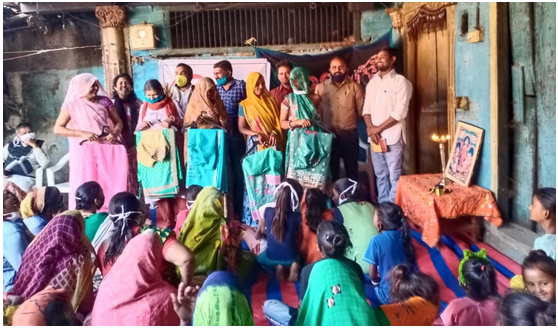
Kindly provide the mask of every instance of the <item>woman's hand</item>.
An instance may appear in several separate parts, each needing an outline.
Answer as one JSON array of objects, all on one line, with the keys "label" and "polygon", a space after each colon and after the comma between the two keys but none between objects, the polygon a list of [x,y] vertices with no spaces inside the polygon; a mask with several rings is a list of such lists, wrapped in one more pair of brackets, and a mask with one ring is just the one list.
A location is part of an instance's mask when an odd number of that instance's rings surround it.
[{"label": "woman's hand", "polygon": [[196,122],[198,125],[201,124],[206,124],[207,122],[206,118],[204,116],[200,115],[199,115],[196,120]]},{"label": "woman's hand", "polygon": [[275,133],[271,133],[268,138],[268,145],[271,146],[275,146],[277,143],[277,137]]},{"label": "woman's hand", "polygon": [[312,125],[310,121],[311,120],[305,119],[301,119],[296,121],[296,125],[305,128],[310,127]]},{"label": "woman's hand", "polygon": [[81,131],[79,134],[82,139],[89,141],[94,141],[98,140],[98,135],[84,131]]},{"label": "woman's hand", "polygon": [[151,127],[152,126],[151,122],[147,121],[143,121],[139,126],[138,130],[141,131],[145,130]]},{"label": "woman's hand", "polygon": [[170,116],[170,117],[163,121],[161,125],[162,125],[163,128],[169,128],[170,126],[174,121],[174,117],[172,116]]},{"label": "woman's hand", "polygon": [[116,140],[116,135],[112,133],[108,134],[108,135],[104,137],[104,139],[110,142],[111,142]]},{"label": "woman's hand", "polygon": [[268,139],[266,135],[262,133],[257,133],[257,135],[258,141],[260,145],[267,146],[268,142]]},{"label": "woman's hand", "polygon": [[198,286],[193,287],[191,286],[186,287],[185,283],[180,283],[177,294],[171,293],[170,295],[174,310],[181,320],[181,324],[183,323],[187,324],[191,321],[197,297],[200,287]]},{"label": "woman's hand", "polygon": [[218,112],[216,108],[212,107],[207,113],[208,116],[212,118],[218,118]]}]

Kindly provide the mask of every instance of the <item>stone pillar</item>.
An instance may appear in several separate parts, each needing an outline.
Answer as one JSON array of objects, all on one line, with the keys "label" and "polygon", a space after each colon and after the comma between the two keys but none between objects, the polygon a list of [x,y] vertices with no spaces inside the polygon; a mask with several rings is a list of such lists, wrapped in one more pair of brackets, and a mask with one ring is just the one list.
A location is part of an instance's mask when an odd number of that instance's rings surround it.
[{"label": "stone pillar", "polygon": [[102,42],[102,60],[105,73],[105,87],[108,93],[112,94],[112,79],[119,74],[124,73],[130,74],[129,57],[127,54],[125,43],[124,29],[127,24],[124,7],[119,6],[98,6],[95,12],[101,26]]}]

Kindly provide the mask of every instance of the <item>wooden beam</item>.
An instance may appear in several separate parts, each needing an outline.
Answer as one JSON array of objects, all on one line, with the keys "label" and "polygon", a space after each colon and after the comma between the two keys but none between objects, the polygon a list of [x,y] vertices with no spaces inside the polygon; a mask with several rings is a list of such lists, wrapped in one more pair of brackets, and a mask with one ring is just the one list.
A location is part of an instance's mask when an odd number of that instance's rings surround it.
[{"label": "wooden beam", "polygon": [[490,62],[490,143],[491,165],[491,189],[497,200],[498,198],[499,181],[498,154],[498,134],[499,128],[498,123],[499,109],[499,102],[498,93],[499,89],[498,80],[499,71],[498,58],[498,11],[498,4],[495,2],[489,2],[489,18]]}]

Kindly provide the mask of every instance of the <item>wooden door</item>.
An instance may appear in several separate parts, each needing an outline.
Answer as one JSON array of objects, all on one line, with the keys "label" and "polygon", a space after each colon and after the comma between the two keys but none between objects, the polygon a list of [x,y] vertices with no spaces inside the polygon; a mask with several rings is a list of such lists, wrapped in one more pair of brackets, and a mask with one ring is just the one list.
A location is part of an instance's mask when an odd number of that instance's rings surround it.
[{"label": "wooden door", "polygon": [[438,144],[431,140],[432,134],[443,135],[448,135],[448,106],[447,102],[448,88],[449,32],[445,29],[440,31],[419,34],[414,44],[416,48],[415,54],[415,82],[413,86],[415,99],[413,111],[415,115],[415,137],[417,173],[441,173],[441,161]]}]

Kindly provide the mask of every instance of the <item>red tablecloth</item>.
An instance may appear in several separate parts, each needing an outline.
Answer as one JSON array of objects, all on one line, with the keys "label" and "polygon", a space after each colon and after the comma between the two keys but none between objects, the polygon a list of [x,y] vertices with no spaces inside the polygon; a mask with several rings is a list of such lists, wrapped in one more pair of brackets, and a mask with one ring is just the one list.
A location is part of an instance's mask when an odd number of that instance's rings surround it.
[{"label": "red tablecloth", "polygon": [[410,175],[402,176],[398,184],[395,202],[401,207],[409,220],[423,228],[423,241],[433,248],[440,238],[439,218],[452,219],[467,216],[483,217],[488,221],[497,226],[502,225],[502,218],[496,202],[491,192],[485,189],[475,185],[464,187],[454,183],[445,188],[452,191],[442,196],[428,192],[441,180],[442,174],[425,174],[421,175]]}]

